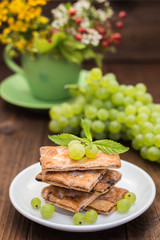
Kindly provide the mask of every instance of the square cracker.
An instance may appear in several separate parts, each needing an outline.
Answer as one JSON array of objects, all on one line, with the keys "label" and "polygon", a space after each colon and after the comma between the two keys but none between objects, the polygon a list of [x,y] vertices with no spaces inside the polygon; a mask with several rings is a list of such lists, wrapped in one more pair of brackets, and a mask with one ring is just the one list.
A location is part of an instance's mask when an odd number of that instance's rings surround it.
[{"label": "square cracker", "polygon": [[100,151],[98,153],[97,157],[93,159],[88,159],[87,157],[83,157],[81,160],[77,161],[72,160],[69,156],[67,147],[59,146],[54,147],[50,146],[45,146],[47,147],[41,147],[40,150],[40,160],[42,167],[42,171],[63,171],[84,170],[92,170],[101,169],[116,168],[120,168],[121,166],[121,162],[118,154],[106,154]]},{"label": "square cracker", "polygon": [[97,213],[102,214],[108,215],[109,214],[116,210],[116,205],[119,200],[121,200],[128,191],[129,190],[127,190],[123,188],[113,187],[111,190],[104,194],[99,196],[99,197],[89,204],[85,209],[87,210],[94,209]]},{"label": "square cracker", "polygon": [[61,208],[74,212],[78,212],[82,209],[84,208],[90,203],[97,198],[98,195],[96,193],[92,193],[82,192],[74,190],[68,189],[63,188],[54,186],[52,185],[46,186],[48,187],[43,188],[41,194],[45,201],[55,205]]},{"label": "square cracker", "polygon": [[36,180],[39,180],[47,183],[52,185],[66,188],[73,189],[81,191],[90,192],[97,183],[103,176],[106,172],[108,170],[92,170],[88,171],[78,171],[58,172],[48,172],[40,173],[36,176]]},{"label": "square cracker", "polygon": [[42,181],[52,185],[71,189],[88,192],[93,191],[102,194],[110,190],[110,188],[114,186],[121,178],[121,173],[115,170],[96,170],[92,171],[81,171],[61,172],[50,172],[40,173],[36,176],[36,180],[38,181]]}]

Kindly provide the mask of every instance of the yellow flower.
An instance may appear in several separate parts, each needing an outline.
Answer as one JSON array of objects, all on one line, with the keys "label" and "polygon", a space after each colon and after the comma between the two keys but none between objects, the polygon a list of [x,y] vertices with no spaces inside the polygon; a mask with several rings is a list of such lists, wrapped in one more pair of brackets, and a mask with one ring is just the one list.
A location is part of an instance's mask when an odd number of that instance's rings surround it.
[{"label": "yellow flower", "polygon": [[40,23],[45,24],[48,22],[48,18],[41,16],[40,16],[37,21]]},{"label": "yellow flower", "polygon": [[8,24],[10,25],[14,24],[14,18],[12,17],[11,16],[8,20]]},{"label": "yellow flower", "polygon": [[34,7],[38,5],[45,5],[47,2],[47,0],[28,0],[28,3],[29,5]]},{"label": "yellow flower", "polygon": [[5,35],[8,35],[11,31],[11,29],[9,28],[5,28],[3,31],[4,36]]}]

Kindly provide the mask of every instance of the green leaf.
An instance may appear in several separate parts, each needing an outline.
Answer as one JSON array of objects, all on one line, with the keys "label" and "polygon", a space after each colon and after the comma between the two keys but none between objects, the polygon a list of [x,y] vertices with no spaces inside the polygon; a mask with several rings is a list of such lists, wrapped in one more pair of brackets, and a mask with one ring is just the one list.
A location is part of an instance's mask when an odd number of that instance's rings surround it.
[{"label": "green leaf", "polygon": [[63,133],[63,134],[48,136],[49,139],[55,143],[59,145],[61,145],[65,147],[68,147],[69,142],[73,140],[77,140],[81,141],[82,139],[74,135],[66,133]]},{"label": "green leaf", "polygon": [[81,50],[87,47],[86,46],[86,45],[78,41],[77,41],[72,37],[67,37],[67,38],[63,43],[64,47],[66,47],[70,49],[74,49]]},{"label": "green leaf", "polygon": [[92,141],[92,137],[89,126],[85,120],[81,119],[82,127],[87,138],[91,143]]},{"label": "green leaf", "polygon": [[129,150],[129,148],[122,145],[121,144],[111,140],[96,140],[98,141],[94,141],[93,144],[97,146],[98,149],[105,153],[110,154],[120,154],[125,152]]},{"label": "green leaf", "polygon": [[67,10],[69,10],[71,6],[71,3],[69,2],[65,4]]},{"label": "green leaf", "polygon": [[59,46],[61,54],[65,57],[64,58],[68,60],[69,61],[79,64],[83,61],[83,58],[81,52],[75,51],[73,51],[71,52],[62,46]]},{"label": "green leaf", "polygon": [[63,32],[56,32],[58,33],[54,33],[52,36],[52,40],[51,45],[52,43],[53,48],[58,45],[58,43],[66,39],[66,34]]}]

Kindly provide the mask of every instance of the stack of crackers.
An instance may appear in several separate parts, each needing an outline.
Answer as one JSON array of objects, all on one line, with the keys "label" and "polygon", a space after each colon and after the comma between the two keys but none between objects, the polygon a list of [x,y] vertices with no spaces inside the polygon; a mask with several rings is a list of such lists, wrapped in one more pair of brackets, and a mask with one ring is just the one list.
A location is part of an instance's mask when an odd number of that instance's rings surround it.
[{"label": "stack of crackers", "polygon": [[42,189],[42,196],[46,202],[50,203],[73,212],[78,212],[84,209],[88,210],[93,208],[97,213],[104,214],[109,214],[115,210],[117,202],[124,197],[124,195],[128,192],[126,189],[115,187],[115,185],[122,177],[121,173],[115,170],[112,170],[112,168],[120,168],[121,166],[119,155],[113,154],[106,154],[100,151],[98,153],[97,157],[93,159],[89,159],[85,157],[78,161],[72,160],[69,156],[68,152],[68,148],[60,146],[54,147],[47,146],[40,149],[40,160],[42,171],[36,176],[36,180],[51,184]]}]

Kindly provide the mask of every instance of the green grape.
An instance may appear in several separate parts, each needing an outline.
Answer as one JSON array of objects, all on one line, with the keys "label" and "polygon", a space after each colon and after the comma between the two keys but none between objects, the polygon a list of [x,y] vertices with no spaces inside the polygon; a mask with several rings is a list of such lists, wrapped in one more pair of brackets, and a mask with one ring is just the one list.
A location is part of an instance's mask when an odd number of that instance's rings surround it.
[{"label": "green grape", "polygon": [[98,215],[96,211],[94,210],[90,210],[86,212],[84,217],[85,221],[85,223],[90,224],[92,224],[96,222],[98,217]]},{"label": "green grape", "polygon": [[74,113],[71,105],[67,103],[64,103],[60,106],[62,106],[62,113],[65,117],[70,118],[74,115]]},{"label": "green grape", "polygon": [[119,110],[117,111],[124,112],[125,108],[123,105],[120,105],[120,107],[119,105],[117,109]]},{"label": "green grape", "polygon": [[136,122],[140,125],[143,125],[148,119],[148,115],[145,113],[139,113],[136,118]]},{"label": "green grape", "polygon": [[108,110],[112,109],[113,108],[113,104],[110,100],[106,100],[106,102],[105,100],[103,104],[104,108],[106,108]]},{"label": "green grape", "polygon": [[153,146],[149,148],[148,149],[147,154],[147,158],[151,161],[157,161],[160,157],[160,151],[157,147]]},{"label": "green grape", "polygon": [[[99,88],[99,81],[95,81],[90,84],[91,88],[95,91],[94,92]],[[87,99],[87,94],[86,97]],[[91,97],[92,97],[92,96],[91,95]]]},{"label": "green grape", "polygon": [[119,91],[123,93],[124,94],[126,90],[126,88],[127,86],[123,84],[122,83],[119,87]]},{"label": "green grape", "polygon": [[128,140],[132,140],[133,139],[133,135],[132,134],[131,129],[127,129],[126,132],[126,136]]},{"label": "green grape", "polygon": [[155,122],[155,124],[160,124],[160,117],[158,117]]},{"label": "green grape", "polygon": [[158,123],[157,122],[157,120],[160,116],[160,114],[157,112],[152,112],[150,117],[150,121],[154,124]]},{"label": "green grape", "polygon": [[160,134],[160,124],[156,124],[154,127],[153,132],[155,134]]},{"label": "green grape", "polygon": [[94,139],[99,140],[108,138],[107,137],[107,133],[105,132],[101,132],[103,133],[98,133],[94,134]]},{"label": "green grape", "polygon": [[134,99],[128,96],[127,95],[124,99],[124,104],[125,106],[134,104]]},{"label": "green grape", "polygon": [[93,68],[90,72],[90,77],[94,80],[98,80],[102,77],[102,73],[101,69],[97,68]]},{"label": "green grape", "polygon": [[154,141],[154,135],[151,133],[146,133],[144,136],[144,140],[143,140],[145,145],[148,146],[152,146]]},{"label": "green grape", "polygon": [[81,114],[83,111],[83,106],[77,103],[74,103],[72,106],[73,113],[77,115]]},{"label": "green grape", "polygon": [[85,113],[85,117],[91,119],[92,119],[96,118],[97,112],[97,108],[91,105],[87,106],[86,106],[84,111]]},{"label": "green grape", "polygon": [[125,199],[129,200],[132,205],[136,200],[136,195],[134,193],[130,192],[129,192],[125,194],[124,199]]},{"label": "green grape", "polygon": [[127,199],[122,199],[118,201],[117,206],[117,210],[121,213],[125,213],[130,209],[131,205],[130,201]]},{"label": "green grape", "polygon": [[61,132],[66,133],[72,133],[72,129],[73,130],[70,126],[68,126],[64,127],[61,131]]},{"label": "green grape", "polygon": [[92,130],[96,133],[102,133],[103,132],[105,128],[105,124],[101,121],[99,120],[95,120],[92,124]]},{"label": "green grape", "polygon": [[92,105],[98,108],[102,108],[103,106],[103,101],[102,101],[98,99],[94,99],[92,102]]},{"label": "green grape", "polygon": [[39,209],[41,205],[41,200],[38,198],[33,198],[31,201],[31,206],[35,209]]},{"label": "green grape", "polygon": [[115,94],[114,92],[111,98],[113,104],[115,105],[119,105],[123,104],[124,100],[124,96],[123,93],[119,92],[115,92]]},{"label": "green grape", "polygon": [[136,143],[135,144],[135,139],[132,140],[132,145],[133,149],[138,150],[140,149],[139,145],[138,147]]},{"label": "green grape", "polygon": [[107,120],[105,121],[104,122],[105,126],[105,130],[108,131],[109,131],[109,126],[110,122],[111,121]]},{"label": "green grape", "polygon": [[93,96],[95,93],[94,89],[89,85],[88,84],[85,88],[85,93],[91,96]]},{"label": "green grape", "polygon": [[143,102],[145,98],[144,92],[142,91],[136,91],[135,97],[137,98],[135,99]]},{"label": "green grape", "polygon": [[121,139],[125,141],[129,140],[128,139],[126,133],[122,132],[121,135]]},{"label": "green grape", "polygon": [[139,108],[143,106],[143,103],[140,101],[135,101],[134,103],[134,107],[135,106],[138,111],[139,109]]},{"label": "green grape", "polygon": [[83,145],[78,143],[75,144],[74,144],[70,147],[69,148],[69,156],[74,160],[79,160],[83,158],[85,154],[85,149]]},{"label": "green grape", "polygon": [[92,148],[89,148],[89,146],[86,146],[85,149],[86,156],[89,158],[95,158],[96,157],[98,153],[98,149],[96,145],[93,145]]},{"label": "green grape", "polygon": [[121,132],[125,133],[128,129],[126,126],[127,125],[121,124]]},{"label": "green grape", "polygon": [[144,134],[153,132],[153,128],[154,128],[153,124],[149,122],[145,122],[141,127],[141,132]]},{"label": "green grape", "polygon": [[111,121],[109,125],[109,131],[112,133],[118,133],[121,129],[121,124],[116,120],[112,121]]},{"label": "green grape", "polygon": [[128,85],[127,87],[126,85],[124,92],[126,96],[133,97],[135,96],[136,90],[134,86],[130,85]]},{"label": "green grape", "polygon": [[58,120],[60,117],[62,113],[61,108],[57,106],[56,106],[52,108],[51,108],[49,112],[49,115],[52,120]]},{"label": "green grape", "polygon": [[103,100],[107,99],[109,97],[109,93],[107,89],[103,87],[101,87],[97,89],[95,94],[98,99]]},{"label": "green grape", "polygon": [[160,113],[160,104],[153,104],[153,111]]},{"label": "green grape", "polygon": [[139,84],[136,84],[136,90],[141,91],[144,93],[145,93],[147,89],[145,84],[141,83],[137,83]]},{"label": "green grape", "polygon": [[119,112],[117,116],[117,119],[120,123],[124,123],[126,118],[126,114],[123,112]]},{"label": "green grape", "polygon": [[158,135],[155,135],[154,140],[154,145],[159,148],[160,148],[160,134],[156,134]]},{"label": "green grape", "polygon": [[75,102],[79,104],[84,105],[86,104],[86,100],[84,96],[81,95],[77,97],[75,101]]},{"label": "green grape", "polygon": [[74,224],[78,225],[82,225],[84,222],[84,218],[85,218],[83,214],[81,213],[77,213],[73,215],[73,218]]},{"label": "green grape", "polygon": [[69,149],[72,145],[76,144],[80,144],[82,143],[78,140],[73,140],[69,142],[68,147]]},{"label": "green grape", "polygon": [[153,102],[153,98],[152,98],[151,94],[147,93],[145,93],[143,102],[147,105],[148,104],[152,103]]},{"label": "green grape", "polygon": [[61,131],[61,129],[58,121],[56,120],[51,120],[49,123],[49,130],[53,132],[56,132],[57,133]]},{"label": "green grape", "polygon": [[40,211],[41,214],[43,218],[47,219],[51,218],[54,213],[55,209],[54,208],[51,204],[47,203],[43,205]]},{"label": "green grape", "polygon": [[109,109],[109,119],[112,120],[116,120],[117,118],[117,116],[119,112],[115,109],[111,109],[110,111]]},{"label": "green grape", "polygon": [[121,137],[121,136],[120,132],[116,133],[109,133],[109,138],[113,140],[118,141]]},{"label": "green grape", "polygon": [[69,122],[69,126],[71,126],[73,128],[77,127],[78,125],[79,127],[80,121],[79,117],[75,116],[71,117],[73,118],[70,118]]},{"label": "green grape", "polygon": [[102,108],[98,110],[97,115],[98,119],[102,121],[104,121],[108,119],[109,115],[108,111],[105,109]]},{"label": "green grape", "polygon": [[131,131],[133,135],[134,136],[138,135],[140,132],[140,126],[137,124],[135,124],[131,127]]},{"label": "green grape", "polygon": [[126,115],[125,123],[127,127],[131,127],[135,124],[136,118],[134,115],[128,115],[127,117]]},{"label": "green grape", "polygon": [[80,126],[76,126],[78,127],[72,128],[72,134],[75,135],[79,135],[80,134],[80,130],[81,130]]},{"label": "green grape", "polygon": [[142,147],[144,144],[144,136],[142,134],[138,134],[135,138],[134,141],[135,139],[135,144],[140,147]]},{"label": "green grape", "polygon": [[132,115],[136,114],[136,112],[137,110],[135,106],[131,105],[127,105],[125,109],[125,114],[128,115]]},{"label": "green grape", "polygon": [[138,109],[138,113],[147,113],[145,114],[150,115],[150,111],[151,113],[150,109],[146,106],[143,106]]},{"label": "green grape", "polygon": [[[92,120],[88,119],[89,118],[84,118],[84,119],[87,123],[90,128],[91,128],[92,124]],[[82,127],[82,122],[80,122],[80,126]]]},{"label": "green grape", "polygon": [[113,83],[117,82],[116,77],[113,73],[108,73],[102,77],[101,81],[101,85],[104,87],[108,87],[111,82],[115,82]]},{"label": "green grape", "polygon": [[65,116],[61,116],[58,120],[58,121],[60,128],[62,128],[66,127],[69,123],[68,117],[67,119]]},{"label": "green grape", "polygon": [[140,151],[140,156],[141,154],[142,158],[147,159],[147,155],[148,147],[147,146],[143,146]]}]

